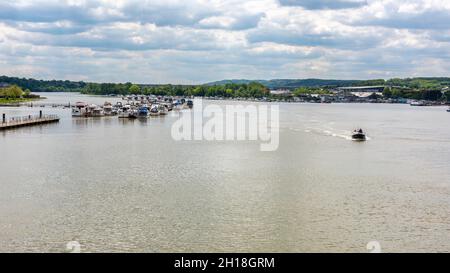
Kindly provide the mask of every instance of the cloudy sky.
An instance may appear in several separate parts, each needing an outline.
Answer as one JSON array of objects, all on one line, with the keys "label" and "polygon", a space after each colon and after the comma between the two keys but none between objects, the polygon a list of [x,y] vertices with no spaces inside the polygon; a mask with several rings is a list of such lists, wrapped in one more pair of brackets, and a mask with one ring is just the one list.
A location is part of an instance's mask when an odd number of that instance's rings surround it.
[{"label": "cloudy sky", "polygon": [[192,84],[224,79],[321,78],[358,79],[427,76],[450,76],[450,0],[197,0],[91,0],[0,0],[0,75],[31,77],[42,79],[64,79],[103,82],[172,83]]}]

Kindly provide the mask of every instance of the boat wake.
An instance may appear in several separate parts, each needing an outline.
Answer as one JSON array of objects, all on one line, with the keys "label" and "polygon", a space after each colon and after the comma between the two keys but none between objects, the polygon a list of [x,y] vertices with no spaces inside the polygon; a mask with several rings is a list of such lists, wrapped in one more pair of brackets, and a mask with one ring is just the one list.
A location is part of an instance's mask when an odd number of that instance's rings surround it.
[{"label": "boat wake", "polygon": [[[319,120],[314,118],[310,119],[306,119],[304,116],[296,115],[302,118],[303,125],[303,129],[296,127],[289,127],[290,130],[298,132],[302,131],[302,132],[314,134],[324,136],[328,136],[342,139],[350,141],[353,141],[352,136],[352,131],[348,130],[340,130],[335,128],[336,122],[331,121],[331,122],[324,123]],[[366,136],[366,140],[371,140],[371,138]]]},{"label": "boat wake", "polygon": [[[346,140],[351,141],[353,140],[351,136],[353,132],[345,130],[340,130],[329,128],[323,129],[325,128],[308,127],[302,132],[315,134],[317,135],[334,137]],[[295,131],[303,131],[299,129],[291,128],[291,130]],[[366,136],[366,140],[371,140],[371,138]]]}]

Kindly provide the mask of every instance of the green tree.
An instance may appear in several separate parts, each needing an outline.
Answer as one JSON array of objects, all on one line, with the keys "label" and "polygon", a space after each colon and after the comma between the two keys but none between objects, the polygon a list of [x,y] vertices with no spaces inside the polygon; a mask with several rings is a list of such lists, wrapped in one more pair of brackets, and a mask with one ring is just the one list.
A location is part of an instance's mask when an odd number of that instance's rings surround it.
[{"label": "green tree", "polygon": [[449,102],[450,102],[450,91],[446,91],[448,92],[445,92],[443,96],[446,101]]},{"label": "green tree", "polygon": [[17,85],[13,85],[9,87],[7,87],[4,91],[4,96],[8,98],[19,98],[23,96],[23,90],[19,87]]},{"label": "green tree", "polygon": [[139,94],[141,92],[141,88],[137,85],[136,84],[132,84],[129,88],[130,89],[128,89],[131,94]]},{"label": "green tree", "polygon": [[390,87],[385,87],[383,92],[383,96],[387,98],[391,98],[392,96],[392,92]]},{"label": "green tree", "polygon": [[31,91],[28,89],[27,88],[24,92],[24,97],[29,97],[31,95]]},{"label": "green tree", "polygon": [[442,92],[439,90],[427,90],[422,92],[422,99],[426,100],[435,101],[440,100],[442,97]]}]

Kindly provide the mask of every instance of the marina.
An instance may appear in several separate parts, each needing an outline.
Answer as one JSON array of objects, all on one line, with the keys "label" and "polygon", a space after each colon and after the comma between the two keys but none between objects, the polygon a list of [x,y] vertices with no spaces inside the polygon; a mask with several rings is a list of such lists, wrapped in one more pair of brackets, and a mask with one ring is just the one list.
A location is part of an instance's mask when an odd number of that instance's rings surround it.
[{"label": "marina", "polygon": [[88,104],[85,102],[76,102],[72,109],[72,117],[94,117],[113,116],[117,116],[120,118],[146,118],[150,116],[154,116],[167,115],[170,110],[192,109],[193,105],[193,101],[190,99],[167,97],[128,96],[130,97],[123,97],[121,101],[116,102],[114,105],[110,102],[105,102],[102,107],[95,104]]}]

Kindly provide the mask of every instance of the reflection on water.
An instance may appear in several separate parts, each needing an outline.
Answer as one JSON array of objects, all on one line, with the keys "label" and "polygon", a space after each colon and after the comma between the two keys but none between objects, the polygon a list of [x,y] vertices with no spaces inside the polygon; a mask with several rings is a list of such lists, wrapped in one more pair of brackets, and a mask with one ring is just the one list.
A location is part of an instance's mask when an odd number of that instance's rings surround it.
[{"label": "reflection on water", "polygon": [[[280,109],[280,148],[275,152],[259,152],[259,142],[176,142],[171,139],[170,129],[177,116],[130,120],[113,117],[83,119],[70,117],[70,110],[45,108],[44,113],[56,113],[62,117],[60,123],[9,131],[0,133],[0,152],[2,160],[0,167],[0,251],[63,252],[68,241],[80,241],[82,251],[136,251],[157,252],[180,251],[201,252],[220,251],[259,252],[348,251],[365,252],[368,241],[380,241],[383,251],[450,251],[450,221],[448,214],[450,207],[450,139],[449,115],[444,108],[423,107],[413,108],[405,105],[335,104],[320,105],[302,104],[281,104]],[[106,98],[61,94],[46,94],[50,101],[81,101],[102,104]],[[364,144],[348,141],[348,134],[356,127],[362,127],[372,139]],[[30,114],[41,109],[0,108],[9,115]]]}]

